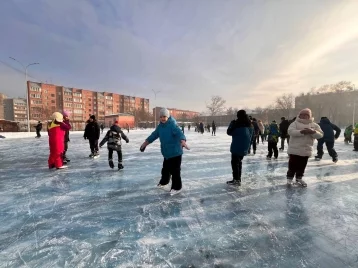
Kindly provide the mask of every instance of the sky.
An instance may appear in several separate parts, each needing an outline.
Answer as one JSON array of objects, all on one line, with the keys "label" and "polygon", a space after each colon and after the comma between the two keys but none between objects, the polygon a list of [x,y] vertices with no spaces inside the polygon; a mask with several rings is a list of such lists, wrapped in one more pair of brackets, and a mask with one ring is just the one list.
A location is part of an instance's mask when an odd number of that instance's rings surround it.
[{"label": "sky", "polygon": [[[227,107],[250,108],[269,105],[281,94],[308,92],[311,88],[344,80],[357,83],[358,74],[358,1],[352,0],[281,0],[258,1],[250,0],[147,0],[100,0],[63,0],[59,1],[37,0],[0,0],[0,92],[13,97],[25,95],[25,77],[22,66],[8,57],[13,57],[25,64],[36,62],[41,64],[28,67],[29,79],[71,87],[119,93],[135,96],[149,98],[152,106],[162,106],[203,112],[212,95],[218,95],[225,99]],[[153,90],[160,91],[155,100]]]}]

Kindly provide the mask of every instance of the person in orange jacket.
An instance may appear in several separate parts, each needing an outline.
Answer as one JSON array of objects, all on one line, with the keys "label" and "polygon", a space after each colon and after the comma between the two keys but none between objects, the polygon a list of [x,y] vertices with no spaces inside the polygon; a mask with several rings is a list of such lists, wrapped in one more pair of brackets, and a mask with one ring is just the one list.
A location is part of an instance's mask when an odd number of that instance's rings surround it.
[{"label": "person in orange jacket", "polygon": [[58,169],[62,169],[68,167],[63,164],[63,159],[62,155],[64,151],[64,145],[65,135],[66,131],[70,130],[71,126],[67,123],[63,123],[63,116],[60,112],[56,112],[52,114],[52,121],[48,125],[49,142],[50,152],[48,162],[49,170],[55,167]]}]

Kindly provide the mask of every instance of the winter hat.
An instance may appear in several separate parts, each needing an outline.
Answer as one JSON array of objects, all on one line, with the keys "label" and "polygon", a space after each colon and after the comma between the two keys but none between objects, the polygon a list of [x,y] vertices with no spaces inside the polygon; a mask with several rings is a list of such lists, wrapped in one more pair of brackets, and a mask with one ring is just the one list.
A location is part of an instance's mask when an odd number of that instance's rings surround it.
[{"label": "winter hat", "polygon": [[90,118],[91,119],[95,120],[95,118],[96,120],[95,115],[91,115]]},{"label": "winter hat", "polygon": [[244,110],[239,110],[237,113],[237,118],[242,118],[247,116],[246,111]]},{"label": "winter hat", "polygon": [[165,108],[162,108],[160,111],[160,117],[165,116],[165,117],[169,117],[170,115],[169,110]]},{"label": "winter hat", "polygon": [[306,109],[302,109],[299,113],[299,115],[303,113],[305,114],[309,114],[310,118],[312,118],[312,111],[308,108],[304,108]]},{"label": "winter hat", "polygon": [[276,123],[276,120],[273,120],[272,123]]},{"label": "winter hat", "polygon": [[70,113],[69,112],[64,110],[62,114],[63,114],[64,117],[69,117]]},{"label": "winter hat", "polygon": [[114,123],[114,124],[118,124],[119,122],[117,119]]},{"label": "winter hat", "polygon": [[57,121],[58,122],[63,122],[63,116],[62,114],[58,112],[54,112],[52,115],[52,119]]}]

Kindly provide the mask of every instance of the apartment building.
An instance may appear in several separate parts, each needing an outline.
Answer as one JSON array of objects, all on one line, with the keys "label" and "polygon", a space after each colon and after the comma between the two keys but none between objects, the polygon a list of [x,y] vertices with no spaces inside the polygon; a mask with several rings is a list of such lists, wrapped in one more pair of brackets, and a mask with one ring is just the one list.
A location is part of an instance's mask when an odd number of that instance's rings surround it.
[{"label": "apartment building", "polygon": [[27,110],[26,99],[20,98],[13,98],[9,99],[5,99],[3,102],[4,106],[4,116],[6,120],[20,122],[26,122],[27,120]]},{"label": "apartment building", "polygon": [[1,93],[0,94],[0,119],[5,119],[4,114],[4,100],[7,99],[7,96]]},{"label": "apartment building", "polygon": [[103,92],[67,87],[62,86],[28,81],[28,93],[30,105],[30,120],[45,120],[49,118],[54,111],[66,111],[70,112],[72,121],[83,122],[87,120],[90,115],[95,115],[99,122],[104,122],[105,116],[107,115],[119,113],[127,113],[132,114],[137,110],[143,110],[149,113],[149,99],[123,95],[115,93]]},{"label": "apartment building", "polygon": [[[171,117],[172,115],[175,119],[185,121],[193,118],[199,116],[199,112],[192,111],[186,110],[182,110],[174,108],[166,108],[169,110]],[[161,107],[157,107],[153,108],[153,115],[156,115],[156,118],[159,119],[160,115],[160,110],[163,108]]]}]

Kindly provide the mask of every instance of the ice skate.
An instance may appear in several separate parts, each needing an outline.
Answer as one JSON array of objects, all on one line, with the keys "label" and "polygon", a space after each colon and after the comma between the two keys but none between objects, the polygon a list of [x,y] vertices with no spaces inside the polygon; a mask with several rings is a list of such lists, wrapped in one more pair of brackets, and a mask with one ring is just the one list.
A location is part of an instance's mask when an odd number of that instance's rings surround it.
[{"label": "ice skate", "polygon": [[307,187],[307,186],[306,182],[301,179],[297,179],[296,177],[296,183],[302,186],[303,187]]},{"label": "ice skate", "polygon": [[232,185],[241,186],[241,181],[240,180],[236,180],[232,179],[234,180],[228,181],[227,182],[228,185]]},{"label": "ice skate", "polygon": [[109,164],[110,168],[114,169],[112,168],[114,168],[114,164],[112,159],[109,159]]},{"label": "ice skate", "polygon": [[170,195],[172,196],[180,193],[181,192],[181,188],[180,190],[176,190],[172,189],[170,191]]}]

